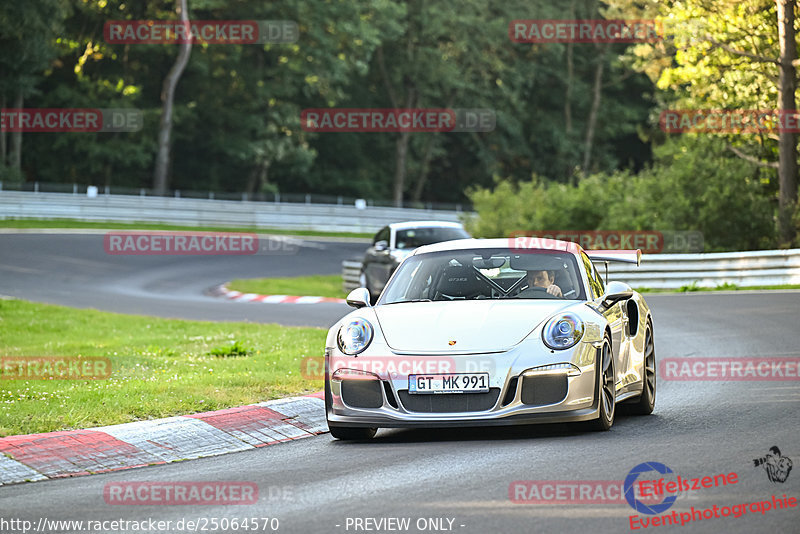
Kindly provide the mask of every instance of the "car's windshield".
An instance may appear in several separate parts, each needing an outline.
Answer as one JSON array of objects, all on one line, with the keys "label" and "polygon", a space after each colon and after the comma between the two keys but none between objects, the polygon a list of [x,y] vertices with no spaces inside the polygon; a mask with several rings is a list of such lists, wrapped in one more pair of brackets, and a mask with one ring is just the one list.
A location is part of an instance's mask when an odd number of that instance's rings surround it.
[{"label": "car's windshield", "polygon": [[456,227],[419,227],[397,230],[396,236],[396,248],[401,249],[417,248],[421,246],[445,241],[468,238],[471,236],[463,229]]},{"label": "car's windshield", "polygon": [[566,299],[585,300],[585,293],[575,258],[569,253],[539,250],[521,251],[505,249],[470,249],[428,253],[410,257],[402,264],[382,295],[379,304],[389,304],[405,302],[495,299]]}]

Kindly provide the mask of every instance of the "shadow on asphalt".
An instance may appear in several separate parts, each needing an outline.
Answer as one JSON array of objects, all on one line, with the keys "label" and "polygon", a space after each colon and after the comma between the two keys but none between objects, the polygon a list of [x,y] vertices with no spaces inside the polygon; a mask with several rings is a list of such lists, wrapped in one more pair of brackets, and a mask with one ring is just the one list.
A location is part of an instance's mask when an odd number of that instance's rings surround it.
[{"label": "shadow on asphalt", "polygon": [[623,412],[618,415],[612,428],[609,432],[594,431],[587,423],[558,423],[503,426],[466,427],[409,429],[397,428],[379,430],[375,438],[367,441],[344,441],[332,439],[332,443],[345,446],[354,443],[367,443],[374,447],[383,444],[449,442],[523,440],[561,438],[594,439],[605,437],[618,437],[622,433],[646,423],[651,432],[654,425],[659,426],[667,423],[667,419],[654,414],[647,416],[628,415]]}]

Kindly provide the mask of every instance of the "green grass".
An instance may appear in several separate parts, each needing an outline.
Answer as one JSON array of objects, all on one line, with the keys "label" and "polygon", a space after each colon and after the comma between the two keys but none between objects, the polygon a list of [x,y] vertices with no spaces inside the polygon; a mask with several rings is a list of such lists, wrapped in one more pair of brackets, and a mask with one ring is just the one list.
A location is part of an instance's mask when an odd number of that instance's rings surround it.
[{"label": "green grass", "polygon": [[138,222],[134,223],[100,222],[79,221],[68,219],[1,219],[0,228],[45,228],[49,229],[72,228],[106,229],[141,230],[207,231],[229,232],[266,233],[280,235],[316,236],[323,237],[340,237],[371,238],[373,234],[349,232],[332,232],[301,230],[290,230],[247,227],[190,226]]},{"label": "green grass", "polygon": [[112,365],[111,378],[94,380],[0,380],[0,436],[83,428],[207,411],[322,390],[322,380],[306,380],[301,375],[301,363],[305,358],[323,356],[326,331],[322,329],[259,324],[187,321],[118,314],[33,303],[19,300],[0,300],[0,356],[97,356],[110,358]]},{"label": "green grass", "polygon": [[311,276],[276,278],[236,279],[227,285],[229,289],[247,293],[270,295],[314,296],[342,298],[346,296],[342,287],[343,282],[341,275],[315,275]]},{"label": "green grass", "polygon": [[800,284],[768,285],[741,287],[735,284],[724,283],[715,287],[700,287],[695,282],[675,289],[636,288],[636,291],[643,293],[664,292],[671,293],[694,292],[723,291],[737,291],[760,290],[772,290],[795,289],[800,289]]}]

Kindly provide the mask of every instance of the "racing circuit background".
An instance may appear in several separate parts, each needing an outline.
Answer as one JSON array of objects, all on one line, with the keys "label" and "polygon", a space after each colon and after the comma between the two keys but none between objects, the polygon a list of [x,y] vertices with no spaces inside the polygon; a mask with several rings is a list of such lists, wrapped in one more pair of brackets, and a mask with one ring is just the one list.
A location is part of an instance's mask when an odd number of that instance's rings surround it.
[{"label": "racing circuit background", "polygon": [[[452,4],[411,0],[316,1],[112,0],[40,0],[0,5],[0,533],[279,532],[303,534],[373,532],[539,533],[544,532],[800,532],[797,501],[800,497],[800,225],[797,106],[800,7],[796,0],[688,0],[684,2],[465,0]],[[642,290],[653,316],[657,377],[655,411],[635,417],[620,406],[610,432],[591,432],[579,424],[423,429],[382,429],[369,441],[335,440],[328,431],[318,371],[326,330],[352,310],[342,299],[359,283],[364,252],[387,224],[405,221],[459,221],[475,237],[560,237],[610,246],[645,243],[641,267],[610,265],[608,276]],[[256,241],[256,251],[221,247],[214,253],[127,252],[120,234],[196,231],[234,241],[230,231]],[[56,394],[54,383],[12,376],[22,359],[45,362],[54,354],[98,364],[93,380],[73,379]],[[271,282],[278,278],[294,289],[266,294],[235,290],[234,282]],[[315,290],[339,275],[329,296]],[[102,375],[117,360],[124,373]]]}]

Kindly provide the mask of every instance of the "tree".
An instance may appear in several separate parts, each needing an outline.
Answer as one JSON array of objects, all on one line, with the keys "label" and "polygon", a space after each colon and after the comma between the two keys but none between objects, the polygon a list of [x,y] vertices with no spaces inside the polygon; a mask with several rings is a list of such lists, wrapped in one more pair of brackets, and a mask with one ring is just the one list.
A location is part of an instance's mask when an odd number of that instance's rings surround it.
[{"label": "tree", "polygon": [[[660,89],[670,91],[674,96],[666,99],[673,107],[704,109],[773,109],[777,106],[779,114],[796,108],[797,75],[796,0],[674,0],[669,2],[653,4],[640,14],[652,16],[661,15],[668,39],[658,44],[637,46],[632,52],[641,70],[648,73]],[[797,135],[781,127],[778,134],[727,135],[728,149],[742,159],[777,171],[778,193],[778,232],[782,246],[789,246],[796,237],[791,218],[797,209]],[[632,9],[639,4],[633,0],[612,0],[617,9]]]},{"label": "tree", "polygon": [[[189,60],[192,46],[191,38],[179,43],[179,51],[174,64],[164,80],[161,98],[163,105],[158,133],[157,150],[153,182],[153,188],[157,194],[165,194],[168,183],[168,168],[170,156],[170,136],[172,128],[172,120],[175,91],[179,80]],[[188,25],[189,19],[188,0],[176,0],[176,10],[181,22]]]},{"label": "tree", "polygon": [[[37,2],[5,2],[0,9],[0,107],[24,108],[25,98],[36,93],[37,86],[44,77],[45,71],[56,54],[54,40],[62,31],[63,21],[68,12],[63,3],[57,0],[44,0]],[[0,131],[0,177],[7,161],[17,176],[21,176],[20,171],[22,157],[22,132],[13,132],[11,138],[11,151],[8,153],[8,145],[5,131]]]}]

